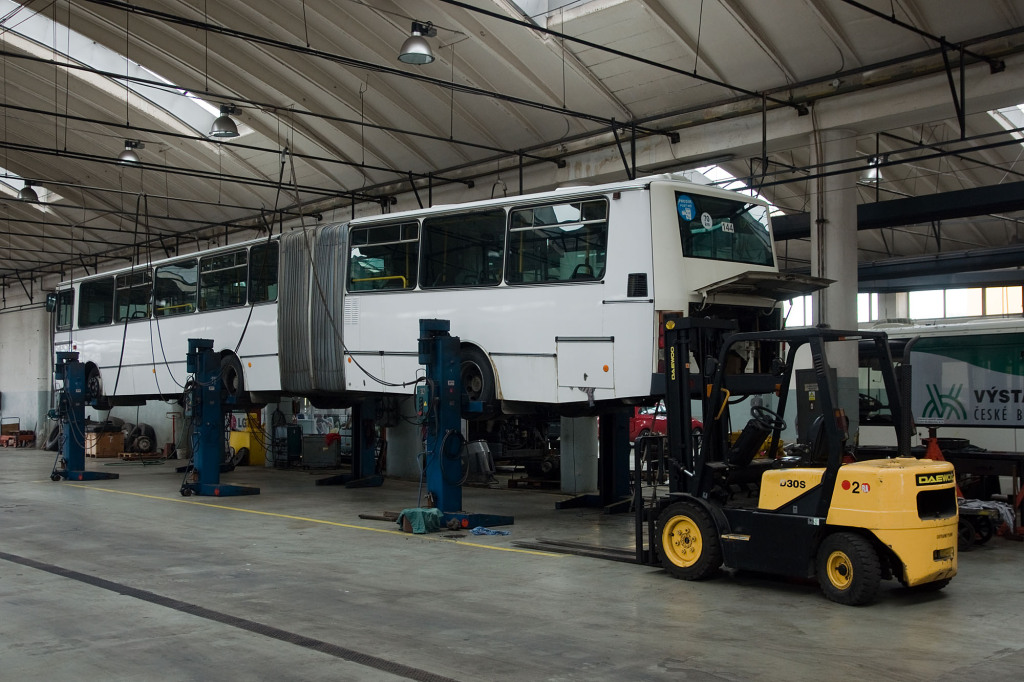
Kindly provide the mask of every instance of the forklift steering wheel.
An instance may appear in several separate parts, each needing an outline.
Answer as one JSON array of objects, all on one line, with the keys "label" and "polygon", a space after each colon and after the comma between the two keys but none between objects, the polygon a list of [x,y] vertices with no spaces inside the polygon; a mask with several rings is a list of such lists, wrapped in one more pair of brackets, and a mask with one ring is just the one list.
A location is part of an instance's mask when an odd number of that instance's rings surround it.
[{"label": "forklift steering wheel", "polygon": [[756,406],[751,408],[750,414],[752,418],[768,430],[781,430],[787,427],[785,420],[777,413],[763,406]]}]

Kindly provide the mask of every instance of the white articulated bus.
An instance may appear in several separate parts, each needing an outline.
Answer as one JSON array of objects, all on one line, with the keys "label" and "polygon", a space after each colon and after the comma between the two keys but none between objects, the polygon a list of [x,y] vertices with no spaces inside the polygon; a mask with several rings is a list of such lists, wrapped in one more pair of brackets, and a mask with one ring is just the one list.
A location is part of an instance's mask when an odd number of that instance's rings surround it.
[{"label": "white articulated bus", "polygon": [[660,319],[668,312],[736,319],[743,329],[778,328],[777,301],[821,285],[778,273],[767,204],[748,196],[661,176],[633,181],[422,209],[297,230],[275,237],[65,283],[57,290],[56,349],[75,348],[112,404],[174,395],[183,383],[187,337],[213,338],[235,392],[262,401],[281,395],[309,397],[316,404],[343,404],[365,394],[411,394],[418,373],[417,346],[420,318],[450,319],[452,335],[461,338],[463,384],[470,397],[516,411],[542,406],[566,409],[633,402],[651,395],[660,359]]}]

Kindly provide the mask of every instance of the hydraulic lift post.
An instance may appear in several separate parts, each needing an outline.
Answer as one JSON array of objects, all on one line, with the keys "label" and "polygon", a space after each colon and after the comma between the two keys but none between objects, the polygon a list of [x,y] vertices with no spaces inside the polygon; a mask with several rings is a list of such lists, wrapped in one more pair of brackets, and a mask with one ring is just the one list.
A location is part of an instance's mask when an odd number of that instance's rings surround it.
[{"label": "hydraulic lift post", "polygon": [[85,471],[85,406],[97,397],[89,394],[85,376],[85,367],[78,359],[80,355],[76,352],[57,352],[54,370],[54,379],[63,382],[63,387],[59,394],[58,408],[50,414],[59,420],[63,431],[63,441],[59,455],[63,462],[64,468],[60,470],[56,462],[50,480],[57,481],[63,478],[74,481],[119,479],[116,473]]},{"label": "hydraulic lift post", "polygon": [[222,384],[220,359],[213,349],[213,341],[208,339],[188,339],[189,348],[187,358],[187,371],[193,374],[193,381],[186,397],[186,409],[192,411],[192,430],[193,456],[191,470],[186,475],[198,479],[191,482],[183,482],[180,492],[183,497],[193,494],[218,497],[259,494],[260,489],[256,487],[220,484],[219,480],[224,450],[224,414],[222,400]]},{"label": "hydraulic lift post", "polygon": [[[427,488],[434,496],[446,524],[455,519],[462,528],[513,524],[513,516],[468,513],[462,510],[463,446],[465,442],[461,432],[462,404],[460,339],[449,334],[450,324],[449,320],[421,319],[418,346],[418,362],[426,367],[426,391],[416,391],[417,411],[425,421],[426,431],[425,473]],[[480,405],[471,403],[466,407],[481,409]]]}]

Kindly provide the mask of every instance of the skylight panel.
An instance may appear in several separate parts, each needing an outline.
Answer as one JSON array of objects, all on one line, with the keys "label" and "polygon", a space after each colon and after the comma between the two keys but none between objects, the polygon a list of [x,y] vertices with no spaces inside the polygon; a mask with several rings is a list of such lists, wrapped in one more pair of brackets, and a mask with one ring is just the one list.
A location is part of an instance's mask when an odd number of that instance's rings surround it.
[{"label": "skylight panel", "polygon": [[[206,135],[219,113],[219,107],[205,101],[160,75],[117,52],[101,45],[81,34],[53,21],[41,13],[35,12],[11,0],[0,0],[0,16],[9,41],[20,37],[32,42],[34,46],[22,41],[18,46],[34,55],[46,58],[68,59],[107,73],[124,73],[130,77],[160,81],[164,86],[127,82],[128,89],[156,106],[146,114],[156,117],[169,128],[190,134]],[[87,81],[95,81],[91,74],[73,73],[74,77]],[[125,80],[117,77],[103,81],[117,83],[122,89],[126,84]],[[252,132],[251,128],[239,125],[240,136]],[[187,126],[188,130],[181,130],[181,122]]]},{"label": "skylight panel", "polygon": [[1012,106],[987,112],[1006,130],[1010,131],[1010,135],[1019,140],[1024,140],[1024,134],[1014,129],[1024,128],[1024,103]]},{"label": "skylight panel", "polygon": [[752,189],[743,181],[737,178],[721,167],[716,165],[695,168],[694,171],[704,177],[709,183],[721,188],[755,197],[768,203],[770,208],[770,216],[780,216],[784,213],[765,197]]}]

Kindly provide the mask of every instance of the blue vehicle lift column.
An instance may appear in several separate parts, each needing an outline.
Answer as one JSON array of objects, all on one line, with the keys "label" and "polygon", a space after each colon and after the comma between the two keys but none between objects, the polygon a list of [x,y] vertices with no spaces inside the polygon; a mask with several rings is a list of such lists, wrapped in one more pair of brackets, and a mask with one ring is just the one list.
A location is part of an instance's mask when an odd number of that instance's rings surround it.
[{"label": "blue vehicle lift column", "polygon": [[[461,432],[461,420],[463,405],[461,382],[461,366],[460,339],[449,335],[450,324],[449,320],[421,319],[418,346],[418,362],[426,367],[426,388],[419,387],[416,394],[417,410],[426,425],[425,477],[428,491],[433,494],[445,524],[455,519],[462,528],[513,524],[513,517],[508,516],[468,513],[462,510],[463,446],[465,442]],[[469,410],[481,409],[480,403],[466,405]]]},{"label": "blue vehicle lift column", "polygon": [[[51,480],[58,481],[62,478],[71,481],[100,480],[118,479],[119,475],[115,473],[85,471],[85,406],[97,397],[89,394],[86,383],[84,366],[78,359],[80,355],[76,352],[57,352],[54,370],[54,379],[64,383],[59,395],[58,406],[55,411],[51,410],[50,416],[59,420],[63,435],[63,441],[51,474]],[[63,469],[58,465],[63,462]]]},{"label": "blue vehicle lift column", "polygon": [[193,374],[192,382],[186,388],[186,414],[191,410],[192,422],[192,444],[193,460],[180,489],[181,496],[200,495],[217,497],[259,494],[259,488],[244,486],[219,484],[225,444],[221,370],[220,358],[213,349],[213,341],[206,339],[188,339],[187,371]]}]

